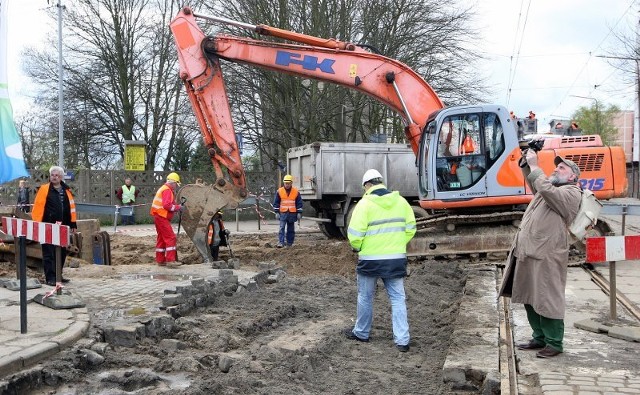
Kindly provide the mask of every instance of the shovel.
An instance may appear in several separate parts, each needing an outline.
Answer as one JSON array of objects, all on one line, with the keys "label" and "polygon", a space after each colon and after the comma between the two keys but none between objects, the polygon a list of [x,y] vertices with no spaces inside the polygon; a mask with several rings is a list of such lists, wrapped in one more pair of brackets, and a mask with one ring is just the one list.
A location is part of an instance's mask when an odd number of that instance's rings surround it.
[{"label": "shovel", "polygon": [[231,258],[235,258],[233,253],[232,251],[230,238],[230,234],[226,234],[226,242],[229,252]]},{"label": "shovel", "polygon": [[[182,210],[180,210],[179,215],[179,220],[178,224],[177,235],[179,235],[181,227],[182,215]],[[187,198],[183,196],[182,198],[181,196],[180,202],[183,207],[186,202]]]}]

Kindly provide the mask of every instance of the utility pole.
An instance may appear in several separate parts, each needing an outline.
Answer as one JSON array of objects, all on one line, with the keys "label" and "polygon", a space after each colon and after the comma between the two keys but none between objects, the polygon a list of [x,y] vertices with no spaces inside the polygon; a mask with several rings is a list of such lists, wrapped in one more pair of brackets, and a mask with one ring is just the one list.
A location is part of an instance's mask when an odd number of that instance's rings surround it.
[{"label": "utility pole", "polygon": [[57,6],[58,8],[58,61],[59,65],[58,72],[59,76],[58,85],[58,94],[59,116],[59,132],[58,141],[59,145],[58,150],[58,165],[64,169],[64,150],[63,143],[64,139],[63,114],[63,67],[62,44],[62,13],[63,9],[62,0],[58,0]]}]

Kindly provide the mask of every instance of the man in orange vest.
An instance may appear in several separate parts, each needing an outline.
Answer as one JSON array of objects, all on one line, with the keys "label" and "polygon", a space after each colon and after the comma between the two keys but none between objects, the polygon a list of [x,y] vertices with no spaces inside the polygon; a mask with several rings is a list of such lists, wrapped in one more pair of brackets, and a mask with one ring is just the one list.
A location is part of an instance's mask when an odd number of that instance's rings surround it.
[{"label": "man in orange vest", "polygon": [[286,246],[289,247],[293,244],[295,236],[295,231],[294,226],[296,221],[302,218],[303,202],[298,189],[292,186],[293,178],[291,175],[285,175],[283,179],[283,187],[279,188],[276,194],[273,205],[276,217],[279,222],[279,242],[276,247],[281,248],[285,246],[285,226],[286,228]]},{"label": "man in orange vest", "polygon": [[[70,227],[72,233],[75,233],[77,229],[76,218],[76,210],[73,196],[68,185],[62,181],[63,177],[65,173],[63,168],[58,166],[52,166],[49,170],[49,183],[41,185],[36,194],[32,212],[32,219],[37,222],[56,223],[60,223]],[[42,258],[46,284],[52,286],[56,286],[56,246],[51,244],[41,244],[43,258]],[[67,252],[65,248],[61,248],[61,269],[63,266],[66,258]],[[63,277],[60,272],[61,281],[66,284],[69,280]]]},{"label": "man in orange vest", "polygon": [[182,211],[183,207],[175,202],[175,191],[180,183],[180,178],[177,173],[173,172],[167,176],[166,183],[161,186],[156,193],[149,213],[153,216],[157,233],[156,250],[156,261],[159,266],[167,266],[172,267],[179,266],[183,263],[177,261],[177,239],[170,222],[175,212]]},{"label": "man in orange vest", "polygon": [[225,227],[222,218],[223,211],[218,211],[211,219],[208,225],[207,234],[207,242],[210,247],[210,252],[214,262],[219,260],[219,250],[220,246],[227,246],[227,236],[231,233]]}]

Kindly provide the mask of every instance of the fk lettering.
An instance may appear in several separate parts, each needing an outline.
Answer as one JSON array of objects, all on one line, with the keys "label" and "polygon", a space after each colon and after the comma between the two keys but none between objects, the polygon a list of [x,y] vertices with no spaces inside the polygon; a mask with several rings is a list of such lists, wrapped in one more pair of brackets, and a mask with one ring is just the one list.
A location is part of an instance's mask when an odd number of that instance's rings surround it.
[{"label": "fk lettering", "polygon": [[329,74],[335,74],[335,73],[332,67],[335,62],[333,59],[325,59],[319,62],[317,57],[308,55],[306,55],[300,59],[302,55],[300,54],[283,51],[278,51],[276,57],[276,65],[287,66],[294,64],[300,65],[305,70],[309,70],[313,71],[318,69],[322,72]]}]

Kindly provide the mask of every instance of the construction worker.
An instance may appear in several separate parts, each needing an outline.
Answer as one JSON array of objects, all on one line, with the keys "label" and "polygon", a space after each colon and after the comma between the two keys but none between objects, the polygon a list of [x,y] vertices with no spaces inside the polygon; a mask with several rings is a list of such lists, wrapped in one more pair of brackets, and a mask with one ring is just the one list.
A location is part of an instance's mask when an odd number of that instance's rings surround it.
[{"label": "construction worker", "polygon": [[344,333],[348,339],[364,342],[368,342],[373,319],[373,304],[377,280],[382,279],[391,305],[393,338],[398,350],[402,352],[409,351],[410,336],[405,298],[404,279],[407,274],[406,246],[416,233],[416,221],[411,205],[396,191],[389,191],[383,183],[382,175],[376,169],[368,169],[361,180],[364,190],[364,196],[355,206],[348,228],[348,237],[351,247],[358,252],[357,277],[358,292],[356,321],[354,327],[346,329]]},{"label": "construction worker", "polygon": [[208,225],[207,232],[207,242],[210,247],[210,251],[213,261],[219,261],[219,250],[220,246],[227,246],[227,238],[230,233],[225,227],[222,218],[223,211],[218,211],[211,219]]},{"label": "construction worker", "polygon": [[536,114],[532,111],[529,111],[529,113],[528,118],[532,120],[536,118]]},{"label": "construction worker", "polygon": [[[283,187],[279,188],[275,196],[273,206],[276,218],[279,222],[279,241],[276,247],[281,248],[285,246],[289,247],[293,244],[295,236],[295,231],[294,226],[296,221],[301,219],[303,207],[303,202],[298,189],[292,186],[293,180],[293,176],[286,174],[283,179]],[[286,228],[286,245],[285,242],[285,226]]]},{"label": "construction worker", "polygon": [[158,266],[167,266],[172,267],[179,266],[183,263],[177,261],[177,239],[175,234],[171,225],[171,220],[176,212],[183,211],[183,206],[175,202],[175,190],[180,184],[180,177],[177,173],[173,172],[166,177],[166,183],[161,186],[156,193],[151,206],[150,213],[153,217],[157,233],[156,250],[156,261]]},{"label": "construction worker", "polygon": [[[133,184],[132,186],[132,181],[130,177],[126,177],[125,182],[116,192],[117,197],[120,201],[122,205],[132,206],[134,204],[139,192]],[[135,218],[132,210],[132,214],[129,216],[122,215],[122,225],[128,225],[126,224],[135,225]]]},{"label": "construction worker", "polygon": [[465,130],[464,134],[465,136],[461,145],[460,151],[462,155],[466,155],[475,153],[476,145],[473,139],[469,133]]},{"label": "construction worker", "polygon": [[[75,233],[77,228],[76,219],[76,211],[74,198],[67,184],[62,180],[65,173],[63,168],[58,166],[52,166],[49,170],[49,183],[41,185],[36,194],[32,212],[32,219],[37,222],[56,223],[60,223],[70,227],[71,232]],[[56,246],[51,244],[41,244],[43,259],[42,257],[46,284],[52,286],[56,286]],[[61,248],[61,268],[63,268],[67,253],[66,248]],[[62,284],[70,281],[62,276],[62,272],[60,274]]]}]

